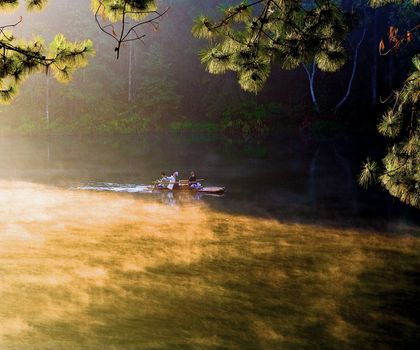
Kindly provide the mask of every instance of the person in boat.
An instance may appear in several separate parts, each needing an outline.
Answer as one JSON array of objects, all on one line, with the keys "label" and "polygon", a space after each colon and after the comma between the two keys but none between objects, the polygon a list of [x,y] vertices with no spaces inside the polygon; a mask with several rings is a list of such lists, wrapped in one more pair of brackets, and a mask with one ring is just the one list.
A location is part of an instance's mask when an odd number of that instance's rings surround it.
[{"label": "person in boat", "polygon": [[189,187],[193,189],[198,189],[202,188],[201,184],[198,182],[197,181],[196,175],[195,175],[194,171],[191,171],[190,176],[188,180]]},{"label": "person in boat", "polygon": [[158,188],[160,189],[167,188],[167,187],[170,183],[170,181],[165,172],[162,172],[160,177],[159,182],[157,185]]},{"label": "person in boat", "polygon": [[170,176],[166,178],[169,182],[169,184],[167,186],[168,189],[173,190],[179,189],[179,184],[176,179],[178,176],[179,175],[177,171]]}]

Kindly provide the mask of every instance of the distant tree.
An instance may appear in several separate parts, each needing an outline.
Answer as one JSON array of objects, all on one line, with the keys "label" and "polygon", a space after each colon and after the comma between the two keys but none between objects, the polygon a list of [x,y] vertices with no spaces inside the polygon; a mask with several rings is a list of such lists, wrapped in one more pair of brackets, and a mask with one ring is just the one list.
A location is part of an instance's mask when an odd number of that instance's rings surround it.
[{"label": "distant tree", "polygon": [[144,55],[143,65],[137,70],[138,78],[135,100],[138,105],[139,114],[147,119],[150,127],[156,130],[164,127],[165,123],[169,123],[177,119],[181,96],[176,92],[177,82],[173,77],[171,65],[162,53],[162,49],[156,44],[152,44]]}]

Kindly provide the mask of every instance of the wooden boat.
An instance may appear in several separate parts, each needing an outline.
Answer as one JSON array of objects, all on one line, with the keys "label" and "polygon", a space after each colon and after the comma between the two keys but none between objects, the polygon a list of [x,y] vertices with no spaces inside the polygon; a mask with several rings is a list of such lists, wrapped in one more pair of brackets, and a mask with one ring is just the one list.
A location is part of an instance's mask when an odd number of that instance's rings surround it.
[{"label": "wooden boat", "polygon": [[153,187],[153,191],[164,192],[168,191],[173,192],[184,192],[195,193],[216,194],[223,194],[225,191],[225,187],[221,187],[213,186],[204,187],[198,188],[200,189],[190,187],[188,183],[188,180],[181,180],[178,182],[174,184],[177,186],[171,186],[174,188],[159,188],[156,182]]},{"label": "wooden boat", "polygon": [[203,187],[199,189],[196,189],[188,187],[180,186],[179,188],[175,186],[172,190],[167,188],[159,188],[156,186],[154,186],[153,191],[162,192],[183,192],[196,193],[217,194],[222,194],[226,191],[224,187],[214,187],[216,186],[208,187]]}]

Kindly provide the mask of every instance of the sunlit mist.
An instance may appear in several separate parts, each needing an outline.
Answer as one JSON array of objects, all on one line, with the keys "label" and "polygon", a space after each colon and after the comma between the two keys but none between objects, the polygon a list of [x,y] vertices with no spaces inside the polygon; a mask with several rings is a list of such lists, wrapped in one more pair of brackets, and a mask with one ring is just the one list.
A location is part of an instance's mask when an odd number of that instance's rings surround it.
[{"label": "sunlit mist", "polygon": [[[350,349],[365,341],[374,342],[385,333],[379,329],[367,335],[360,327],[365,321],[373,326],[383,322],[397,331],[404,327],[411,329],[409,316],[399,313],[386,298],[377,299],[372,293],[388,294],[402,292],[400,285],[404,285],[407,295],[416,295],[419,289],[403,276],[419,270],[419,238],[381,236],[367,232],[341,231],[315,226],[283,223],[272,219],[260,219],[248,216],[225,214],[211,209],[204,204],[170,206],[128,195],[86,192],[62,189],[23,182],[1,181],[0,186],[0,264],[1,274],[0,299],[0,349],[110,349],[149,348],[165,349],[177,344],[181,347],[214,348],[226,346],[239,349],[242,344],[260,344],[263,348],[277,347],[286,348],[307,347],[310,333],[316,338],[316,342],[331,342]],[[387,335],[390,342],[398,342],[391,335]],[[316,335],[322,331],[322,340]]]}]

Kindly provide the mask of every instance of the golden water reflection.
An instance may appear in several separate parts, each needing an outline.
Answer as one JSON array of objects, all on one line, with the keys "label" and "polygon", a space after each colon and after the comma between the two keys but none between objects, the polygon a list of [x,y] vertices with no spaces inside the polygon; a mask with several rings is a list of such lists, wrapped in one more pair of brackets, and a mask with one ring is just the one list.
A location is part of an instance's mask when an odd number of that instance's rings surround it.
[{"label": "golden water reflection", "polygon": [[74,191],[20,182],[2,181],[0,189],[0,349],[322,349],[389,348],[404,347],[419,341],[419,303],[420,240],[416,235],[397,236],[280,222],[270,219],[233,215],[215,211],[201,203],[169,206],[127,195]]}]

